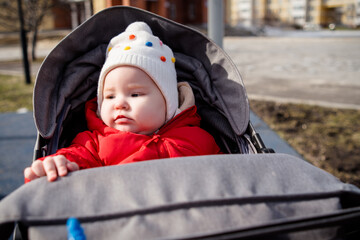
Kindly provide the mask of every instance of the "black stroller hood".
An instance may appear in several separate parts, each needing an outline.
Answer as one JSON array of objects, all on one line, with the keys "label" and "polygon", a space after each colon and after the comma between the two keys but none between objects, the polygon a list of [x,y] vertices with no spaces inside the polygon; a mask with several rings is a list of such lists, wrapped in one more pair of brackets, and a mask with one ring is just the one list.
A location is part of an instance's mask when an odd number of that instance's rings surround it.
[{"label": "black stroller hood", "polygon": [[226,118],[235,134],[239,136],[245,132],[249,122],[249,104],[241,77],[233,62],[223,50],[200,32],[156,15],[136,8],[119,6],[107,9],[95,15],[81,25],[62,40],[47,57],[43,63],[37,76],[34,92],[34,110],[35,122],[40,135],[45,139],[52,138],[61,114],[66,114],[96,94],[98,77],[105,58],[105,49],[111,38],[124,31],[129,24],[136,21],[144,21],[150,26],[154,34],[158,37],[173,50],[176,58],[176,68],[179,81],[188,81],[195,92],[196,103],[209,106]]}]

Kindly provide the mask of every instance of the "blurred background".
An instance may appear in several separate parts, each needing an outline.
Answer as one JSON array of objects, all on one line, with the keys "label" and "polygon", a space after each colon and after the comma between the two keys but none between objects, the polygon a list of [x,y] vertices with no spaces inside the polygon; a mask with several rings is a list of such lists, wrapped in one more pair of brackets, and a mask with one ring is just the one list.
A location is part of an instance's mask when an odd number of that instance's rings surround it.
[{"label": "blurred background", "polygon": [[222,16],[215,20],[223,24],[223,48],[235,63],[244,81],[252,111],[251,120],[261,135],[267,147],[274,148],[276,152],[282,152],[298,156],[327,171],[344,181],[360,186],[360,0],[13,0],[0,0],[0,199],[23,184],[23,169],[31,163],[37,133],[32,114],[32,93],[37,71],[45,57],[60,40],[94,14],[106,8],[118,5],[138,7],[194,28],[206,34],[208,33],[209,7],[211,1],[221,2]]},{"label": "blurred background", "polygon": [[[25,25],[26,30],[36,35],[38,30],[50,30],[73,29],[92,15],[106,8],[117,5],[124,5],[136,7],[144,9],[183,24],[203,25],[207,25],[207,0],[19,0],[15,1],[1,0],[0,21],[0,32],[11,32],[19,29],[18,10],[18,6],[19,2],[23,5]],[[224,10],[224,21],[226,26],[238,28],[243,28],[252,31],[260,30],[265,26],[274,26],[310,30],[318,30],[322,28],[329,28],[333,30],[337,28],[357,28],[360,24],[360,0],[218,0],[223,2]]]}]

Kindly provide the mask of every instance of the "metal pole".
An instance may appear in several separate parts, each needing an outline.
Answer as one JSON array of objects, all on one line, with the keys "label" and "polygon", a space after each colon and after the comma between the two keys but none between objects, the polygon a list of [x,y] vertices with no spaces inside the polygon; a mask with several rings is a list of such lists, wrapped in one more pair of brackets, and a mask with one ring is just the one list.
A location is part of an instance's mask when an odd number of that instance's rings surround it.
[{"label": "metal pole", "polygon": [[30,71],[28,56],[27,47],[27,42],[26,31],[24,28],[24,21],[22,8],[22,4],[21,0],[17,0],[18,7],[18,11],[20,22],[20,33],[22,49],[23,61],[25,77],[25,80],[26,84],[31,84]]},{"label": "metal pole", "polygon": [[224,13],[223,0],[208,0],[208,36],[218,45],[222,48],[223,46],[224,26]]}]

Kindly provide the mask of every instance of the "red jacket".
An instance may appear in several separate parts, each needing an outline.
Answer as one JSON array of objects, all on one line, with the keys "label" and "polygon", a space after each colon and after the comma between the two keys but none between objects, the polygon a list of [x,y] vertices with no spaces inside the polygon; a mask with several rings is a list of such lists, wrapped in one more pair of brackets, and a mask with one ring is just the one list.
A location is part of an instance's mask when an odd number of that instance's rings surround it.
[{"label": "red jacket", "polygon": [[55,155],[63,155],[69,160],[78,164],[81,169],[103,166],[122,164],[154,159],[179,157],[184,156],[205,155],[216,154],[220,153],[220,149],[216,144],[214,138],[207,132],[200,128],[200,116],[195,112],[197,111],[195,106],[188,108],[176,116],[151,136],[119,131],[105,125],[102,120],[98,118],[96,114],[97,107],[96,98],[87,102],[86,107],[86,117],[89,131],[82,132],[77,135],[69,147],[58,150]]}]

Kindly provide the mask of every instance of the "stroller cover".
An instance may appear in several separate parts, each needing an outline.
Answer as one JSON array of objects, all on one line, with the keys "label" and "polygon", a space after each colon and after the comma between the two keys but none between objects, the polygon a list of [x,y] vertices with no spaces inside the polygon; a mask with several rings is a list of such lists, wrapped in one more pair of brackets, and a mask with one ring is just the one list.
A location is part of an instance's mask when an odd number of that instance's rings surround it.
[{"label": "stroller cover", "polygon": [[359,239],[360,209],[360,191],[356,187],[342,183],[329,174],[300,159],[283,154],[231,154],[167,159],[78,171],[51,184],[44,177],[19,188],[0,202],[0,236],[9,236],[14,227],[14,221],[19,224],[24,239],[48,240],[66,239],[66,219],[74,216],[78,218],[88,239],[240,239],[244,238],[269,239]]},{"label": "stroller cover", "polygon": [[75,172],[50,184],[44,177],[19,188],[0,202],[0,236],[7,240],[17,223],[22,239],[66,239],[66,220],[71,217],[78,217],[88,239],[239,239],[243,238],[274,239],[358,239],[360,235],[360,190],[355,186],[343,183],[331,175],[298,158],[283,154],[235,154],[251,152],[251,147],[245,136],[249,123],[249,107],[244,86],[235,66],[223,50],[202,34],[189,28],[142,10],[129,7],[113,7],[105,10],[95,15],[67,36],[46,58],[38,74],[34,94],[34,115],[39,134],[34,158],[52,153],[70,142],[77,132],[84,130],[85,122],[83,111],[85,101],[93,97],[96,92],[98,75],[104,60],[105,47],[111,38],[124,30],[133,21],[144,21],[175,52],[177,73],[180,81],[188,81],[194,90],[199,113],[203,118],[202,126],[213,134],[223,151],[230,154],[165,159],[91,169]]}]

